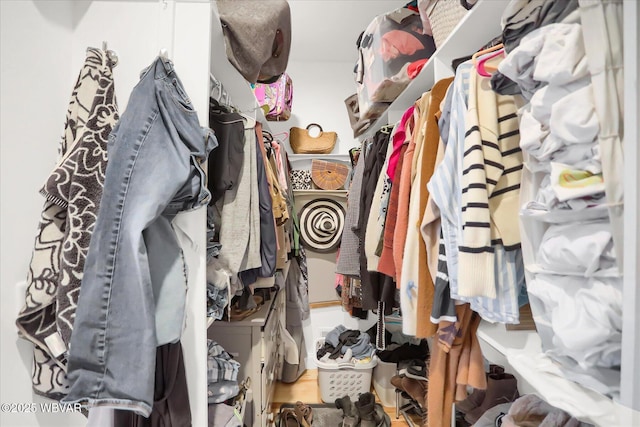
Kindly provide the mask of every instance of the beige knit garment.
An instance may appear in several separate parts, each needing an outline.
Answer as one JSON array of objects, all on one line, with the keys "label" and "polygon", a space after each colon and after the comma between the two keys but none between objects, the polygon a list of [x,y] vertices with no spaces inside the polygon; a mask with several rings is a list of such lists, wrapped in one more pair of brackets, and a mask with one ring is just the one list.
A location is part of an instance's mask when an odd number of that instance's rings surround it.
[{"label": "beige knit garment", "polygon": [[492,91],[489,78],[483,77],[472,71],[470,75],[469,106],[465,120],[466,134],[464,148],[462,186],[462,243],[459,248],[459,294],[466,297],[483,296],[496,298],[493,246],[502,244],[506,249],[519,247],[520,239],[518,212],[520,183],[523,164],[521,151],[519,147],[519,123],[516,112],[516,104],[513,97],[500,95]]}]

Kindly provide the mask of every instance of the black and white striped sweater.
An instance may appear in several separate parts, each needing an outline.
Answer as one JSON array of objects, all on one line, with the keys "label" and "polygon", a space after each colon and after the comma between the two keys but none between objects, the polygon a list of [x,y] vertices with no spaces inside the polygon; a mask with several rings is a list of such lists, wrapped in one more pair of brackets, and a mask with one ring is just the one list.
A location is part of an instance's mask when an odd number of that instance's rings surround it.
[{"label": "black and white striped sweater", "polygon": [[466,131],[462,163],[462,243],[459,247],[459,294],[463,296],[483,296],[495,298],[494,259],[494,245],[503,245],[507,250],[520,248],[520,240],[518,212],[519,193],[523,163],[521,150],[519,146],[519,121],[514,97],[499,95],[491,90],[490,79],[471,71],[468,108],[465,120]]}]

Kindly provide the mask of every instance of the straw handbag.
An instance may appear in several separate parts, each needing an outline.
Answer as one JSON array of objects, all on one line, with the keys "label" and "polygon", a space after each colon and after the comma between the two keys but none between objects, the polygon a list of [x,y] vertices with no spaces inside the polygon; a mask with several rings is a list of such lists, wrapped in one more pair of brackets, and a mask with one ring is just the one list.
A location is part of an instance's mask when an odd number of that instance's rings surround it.
[{"label": "straw handbag", "polygon": [[440,48],[449,35],[461,19],[466,15],[467,11],[461,4],[459,0],[420,0],[419,7],[422,19],[426,14],[433,36],[436,48]]},{"label": "straw handbag", "polygon": [[[290,137],[289,137],[291,148],[295,154],[330,154],[336,144],[337,136],[336,132],[324,132],[320,125],[313,123],[308,125],[306,129],[294,127],[290,128]],[[319,130],[319,134],[316,136],[311,136],[309,130],[316,126]]]},{"label": "straw handbag", "polygon": [[348,176],[349,170],[348,166],[341,163],[322,160],[317,159],[313,159],[311,165],[311,177],[313,182],[319,189],[326,190],[335,190],[343,188]]}]

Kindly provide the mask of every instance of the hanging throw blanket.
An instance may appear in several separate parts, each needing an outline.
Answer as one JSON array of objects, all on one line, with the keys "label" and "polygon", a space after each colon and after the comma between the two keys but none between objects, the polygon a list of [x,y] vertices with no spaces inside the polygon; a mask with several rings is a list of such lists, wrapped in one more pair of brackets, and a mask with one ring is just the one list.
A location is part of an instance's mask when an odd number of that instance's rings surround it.
[{"label": "hanging throw blanket", "polygon": [[28,272],[26,300],[16,322],[20,335],[35,345],[32,379],[35,392],[48,397],[59,399],[67,393],[66,366],[66,355],[73,326],[85,261],[102,194],[107,158],[107,140],[118,119],[112,71],[114,65],[101,49],[88,48],[85,62],[72,93],[67,113],[64,132],[59,146],[59,160],[40,192],[46,199],[36,237],[34,250]]}]

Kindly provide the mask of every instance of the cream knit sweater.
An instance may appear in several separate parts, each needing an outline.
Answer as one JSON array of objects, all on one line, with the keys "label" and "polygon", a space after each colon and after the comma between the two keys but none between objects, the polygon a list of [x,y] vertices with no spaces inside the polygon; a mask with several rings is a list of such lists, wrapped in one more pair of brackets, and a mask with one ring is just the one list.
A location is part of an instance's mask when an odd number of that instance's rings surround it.
[{"label": "cream knit sweater", "polygon": [[462,243],[459,247],[459,295],[467,297],[482,296],[496,298],[493,245],[503,245],[507,250],[520,248],[520,238],[518,214],[519,193],[523,163],[521,150],[519,146],[519,124],[516,112],[517,108],[513,97],[499,95],[491,90],[489,78],[483,77],[472,71],[470,77],[469,103],[465,122],[466,132],[462,165]]}]

